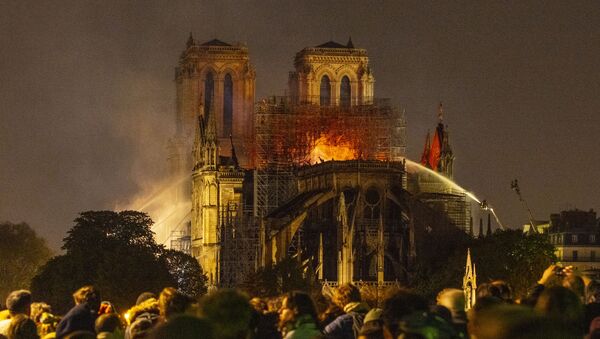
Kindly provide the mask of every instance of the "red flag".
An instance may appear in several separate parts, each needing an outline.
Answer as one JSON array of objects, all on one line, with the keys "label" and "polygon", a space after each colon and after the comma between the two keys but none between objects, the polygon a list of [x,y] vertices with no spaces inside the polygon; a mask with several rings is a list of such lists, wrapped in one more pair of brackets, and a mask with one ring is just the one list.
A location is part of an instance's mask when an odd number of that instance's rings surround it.
[{"label": "red flag", "polygon": [[437,167],[440,159],[441,147],[442,136],[443,132],[443,126],[438,126],[434,135],[431,145],[429,153],[429,163],[432,170],[437,171]]}]

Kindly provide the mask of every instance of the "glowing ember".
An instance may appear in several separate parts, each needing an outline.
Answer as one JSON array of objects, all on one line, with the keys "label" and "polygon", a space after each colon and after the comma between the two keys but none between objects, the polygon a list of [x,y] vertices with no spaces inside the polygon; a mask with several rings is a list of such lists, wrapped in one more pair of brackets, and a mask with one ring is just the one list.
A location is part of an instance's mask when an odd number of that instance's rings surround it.
[{"label": "glowing ember", "polygon": [[354,144],[350,141],[345,139],[341,136],[334,137],[332,136],[321,135],[321,137],[315,141],[315,145],[309,155],[309,162],[313,164],[325,161],[336,160],[352,160],[358,158],[358,152]]}]

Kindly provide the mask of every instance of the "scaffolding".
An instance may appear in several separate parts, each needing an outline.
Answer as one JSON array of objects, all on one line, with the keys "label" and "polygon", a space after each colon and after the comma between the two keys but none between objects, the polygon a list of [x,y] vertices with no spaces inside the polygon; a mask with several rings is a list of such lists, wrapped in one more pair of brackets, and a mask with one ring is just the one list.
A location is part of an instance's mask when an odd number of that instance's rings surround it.
[{"label": "scaffolding", "polygon": [[231,202],[221,210],[219,233],[221,246],[221,251],[220,262],[221,266],[220,275],[220,285],[226,287],[235,287],[242,283],[247,274],[255,270],[256,267],[259,244],[258,237],[258,229],[256,226],[255,218],[247,214],[239,213],[241,205]]},{"label": "scaffolding", "polygon": [[324,159],[319,157],[318,161],[362,159],[366,160],[401,161],[406,153],[405,131],[406,127],[404,112],[397,107],[392,106],[389,99],[368,99],[369,104],[348,106],[340,105],[321,106],[311,103],[319,100],[309,100],[305,103],[300,103],[292,97],[283,96],[266,99],[258,103],[255,112],[255,183],[255,207],[254,214],[259,217],[263,217],[295,195],[294,172],[297,167],[316,163],[311,158],[311,153],[318,144],[343,145],[351,149],[352,154],[351,158],[339,159],[332,158]]}]

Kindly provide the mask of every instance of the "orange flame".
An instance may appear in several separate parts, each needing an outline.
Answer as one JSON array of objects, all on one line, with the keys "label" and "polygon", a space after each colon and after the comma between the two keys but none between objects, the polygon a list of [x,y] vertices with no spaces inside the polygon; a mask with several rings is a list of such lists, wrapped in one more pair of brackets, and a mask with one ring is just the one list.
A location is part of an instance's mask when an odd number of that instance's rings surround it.
[{"label": "orange flame", "polygon": [[325,135],[321,135],[321,137],[315,141],[314,146],[309,155],[309,162],[313,164],[325,161],[336,160],[353,160],[358,158],[358,152],[355,145],[350,141],[345,139],[341,136],[336,137]]}]

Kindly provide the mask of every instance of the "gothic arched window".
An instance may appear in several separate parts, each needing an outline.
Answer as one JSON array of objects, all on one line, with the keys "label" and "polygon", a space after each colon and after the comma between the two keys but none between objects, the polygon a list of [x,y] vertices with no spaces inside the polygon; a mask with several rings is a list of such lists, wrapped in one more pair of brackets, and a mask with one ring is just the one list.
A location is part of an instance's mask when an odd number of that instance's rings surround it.
[{"label": "gothic arched window", "polygon": [[344,107],[349,107],[351,103],[351,85],[348,76],[344,76],[341,81],[340,94],[340,105]]},{"label": "gothic arched window", "polygon": [[232,78],[230,74],[226,74],[224,80],[223,117],[223,132],[226,137],[232,134],[233,118],[233,85]]},{"label": "gothic arched window", "polygon": [[328,76],[324,75],[321,80],[320,89],[320,105],[325,106],[326,106],[330,105],[331,101],[331,89],[330,80]]},{"label": "gothic arched window", "polygon": [[214,91],[214,78],[212,72],[208,72],[206,75],[205,81],[204,96],[204,114],[208,113],[211,107],[213,99]]}]

